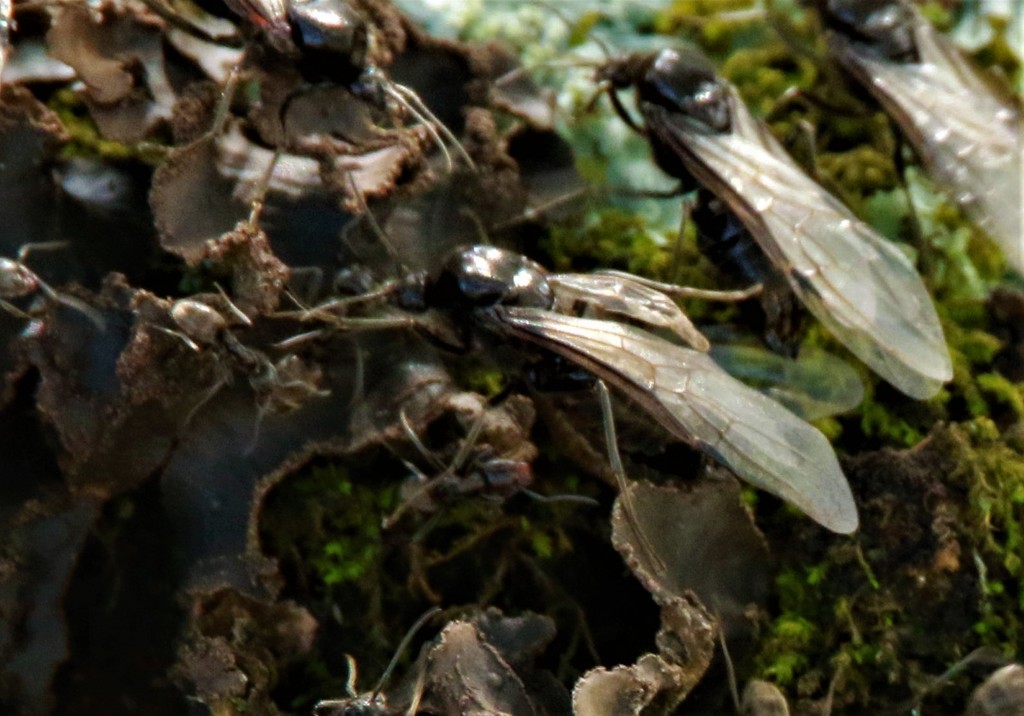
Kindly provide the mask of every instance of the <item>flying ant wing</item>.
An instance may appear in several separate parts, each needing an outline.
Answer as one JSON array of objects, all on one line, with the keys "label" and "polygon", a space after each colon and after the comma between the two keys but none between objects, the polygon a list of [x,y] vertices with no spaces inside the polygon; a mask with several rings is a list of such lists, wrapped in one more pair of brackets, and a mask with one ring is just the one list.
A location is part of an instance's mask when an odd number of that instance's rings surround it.
[{"label": "flying ant wing", "polygon": [[[672,91],[673,74],[685,72],[686,57],[669,49],[658,54],[643,82],[666,94],[669,105],[641,100],[647,130],[700,182],[714,190],[736,213],[773,264],[785,273],[791,286],[814,316],[873,370],[906,394],[921,399],[932,397],[953,373],[941,326],[926,288],[907,257],[854,215],[841,202],[806,175],[769,132],[748,111],[735,89],[717,78],[718,106],[710,106],[704,98],[680,100]],[[666,90],[649,78],[650,73],[666,81]],[[699,112],[692,112],[685,101],[700,102]]]},{"label": "flying ant wing", "polygon": [[674,435],[713,456],[750,483],[791,502],[825,527],[842,534],[856,530],[858,519],[853,496],[826,437],[776,402],[730,377],[707,354],[675,345],[626,324],[563,315],[542,309],[496,306],[487,313],[505,332],[545,348],[577,364],[621,389]]},{"label": "flying ant wing", "polygon": [[568,314],[578,303],[597,313],[632,319],[650,326],[670,329],[698,350],[706,352],[710,346],[707,340],[697,329],[677,304],[662,292],[619,274],[553,274],[546,277],[554,292],[555,302],[552,310]]},{"label": "flying ant wing", "polygon": [[1022,119],[1020,109],[998,95],[946,36],[942,35],[908,3],[885,0],[867,3],[844,0],[821,0],[822,16],[831,29],[829,39],[834,56],[857,81],[872,93],[901,128],[931,175],[977,224],[1001,245],[1010,264],[1024,274],[1024,231],[1022,211]]},{"label": "flying ant wing", "polygon": [[712,358],[732,376],[743,380],[784,405],[788,409],[805,420],[814,420],[847,412],[857,407],[863,399],[864,385],[856,370],[845,361],[822,350],[802,350],[798,358],[789,358],[754,345],[730,344],[715,344],[710,351]]}]

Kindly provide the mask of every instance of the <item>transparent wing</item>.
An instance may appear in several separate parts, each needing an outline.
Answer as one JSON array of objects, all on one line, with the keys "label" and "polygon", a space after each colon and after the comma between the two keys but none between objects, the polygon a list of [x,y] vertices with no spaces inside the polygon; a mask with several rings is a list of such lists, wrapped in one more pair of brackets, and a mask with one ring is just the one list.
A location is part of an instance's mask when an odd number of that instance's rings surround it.
[{"label": "transparent wing", "polygon": [[505,332],[547,348],[590,371],[625,392],[674,435],[712,455],[745,480],[792,503],[827,528],[844,534],[855,530],[859,521],[851,492],[828,440],[817,430],[774,401],[729,376],[706,354],[667,342],[637,328],[614,322],[566,316],[539,309],[493,308],[493,318],[501,323]]},{"label": "transparent wing", "polygon": [[845,361],[823,350],[803,350],[797,359],[785,357],[756,346],[733,344],[715,344],[710,351],[711,357],[726,371],[781,403],[804,420],[814,420],[846,412],[858,406],[863,399],[864,385],[856,370]]},{"label": "transparent wing", "polygon": [[1021,178],[1024,148],[1020,113],[1008,103],[1001,100],[959,53],[956,47],[922,18],[918,18],[915,31],[920,63],[903,63],[882,60],[857,53],[850,46],[841,56],[856,67],[850,67],[901,126],[934,179],[968,214],[971,218],[1001,245],[1009,261],[1017,271],[1024,273],[1024,228],[1022,224],[1022,206],[1024,195]]},{"label": "transparent wing", "polygon": [[613,276],[596,274],[550,274],[547,280],[554,290],[555,300],[554,310],[563,313],[569,313],[579,302],[595,311],[599,318],[603,313],[632,319],[651,326],[665,328],[673,331],[695,349],[705,352],[710,348],[708,341],[696,328],[679,306],[666,294],[620,275]]},{"label": "transparent wing", "polygon": [[903,392],[918,399],[932,397],[953,373],[941,326],[928,292],[907,256],[854,216],[846,206],[806,175],[766,130],[750,114],[733,89],[731,103],[734,130],[726,135],[696,131],[684,116],[645,106],[648,124],[657,130],[660,138],[674,146],[697,179],[726,200],[776,267],[785,272],[791,286],[814,316],[869,367]]}]

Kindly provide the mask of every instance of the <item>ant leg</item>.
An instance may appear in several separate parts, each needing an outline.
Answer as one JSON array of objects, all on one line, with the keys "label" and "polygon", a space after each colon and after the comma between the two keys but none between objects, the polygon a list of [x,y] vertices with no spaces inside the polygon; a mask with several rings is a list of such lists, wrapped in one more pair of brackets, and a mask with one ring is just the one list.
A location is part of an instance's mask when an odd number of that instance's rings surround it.
[{"label": "ant leg", "polygon": [[726,669],[728,685],[735,711],[738,715],[744,713],[742,707],[734,665],[726,642],[725,631],[722,625],[722,621],[716,612],[716,627]]},{"label": "ant leg", "polygon": [[623,121],[635,132],[643,137],[647,137],[646,131],[636,122],[623,104],[615,89],[609,87],[606,91],[614,109]]},{"label": "ant leg", "polygon": [[710,301],[727,302],[740,302],[760,295],[763,291],[763,285],[759,283],[745,289],[730,291],[699,289],[660,282],[618,270],[607,269],[595,272],[596,274],[627,279],[644,285],[666,294],[686,298],[696,298]]},{"label": "ant leg", "polygon": [[602,415],[609,462],[619,487],[623,509],[626,519],[637,538],[638,544],[659,574],[664,575],[668,572],[664,562],[653,548],[637,518],[631,490],[617,445],[617,439],[610,393],[604,381],[598,378],[595,383]]},{"label": "ant leg", "polygon": [[414,716],[419,712],[419,708],[425,688],[426,670],[426,661],[418,664],[418,671],[416,680],[414,684],[412,697],[409,706],[406,711],[406,716]]},{"label": "ant leg", "polygon": [[[319,296],[324,283],[324,272],[319,266],[303,266],[301,267],[290,267],[287,291],[294,302],[299,303],[293,294],[296,290],[311,302]],[[303,290],[293,289],[293,282],[297,282],[301,285]]]},{"label": "ant leg", "polygon": [[[434,487],[453,475],[467,462],[470,453],[475,446],[486,420],[485,408],[476,419],[460,445],[459,449],[449,465],[445,466],[439,474],[425,481],[388,517],[382,523],[382,529],[391,529],[420,497],[430,494]],[[435,456],[426,448],[409,423],[403,407],[399,413],[400,423],[409,440],[427,461],[434,465],[436,469],[440,469],[441,465]],[[415,467],[405,463],[415,474],[422,475]]]},{"label": "ant leg", "polygon": [[152,326],[152,328],[181,340],[188,348],[195,352],[199,352],[201,349],[199,345],[185,334],[179,331],[161,326]]},{"label": "ant leg", "polygon": [[182,423],[181,429],[187,427],[200,409],[217,395],[230,381],[230,372],[226,376],[222,374],[207,393],[192,407]]},{"label": "ant leg", "polygon": [[221,285],[216,281],[214,285],[217,291],[224,300],[231,314],[241,323],[247,327],[251,328],[253,324],[252,320],[231,300]]},{"label": "ant leg", "polygon": [[590,192],[588,188],[579,188],[550,200],[534,207],[528,207],[518,216],[490,227],[492,233],[500,232],[527,222],[539,219],[543,214],[586,195]]},{"label": "ant leg", "polygon": [[908,167],[904,155],[906,145],[901,132],[896,128],[894,135],[896,139],[896,146],[893,158],[899,182],[907,203],[911,235],[919,254],[919,260],[921,264],[921,272],[926,275],[930,274],[933,267],[934,259],[933,243],[927,239],[921,225],[920,218],[915,200],[907,178]]},{"label": "ant leg", "polygon": [[[346,177],[352,192],[363,213],[359,217],[365,217],[370,226],[371,230],[381,243],[384,248],[391,259],[401,264],[398,254],[386,233],[380,225],[371,211],[363,193],[356,183],[352,172],[347,172]],[[346,243],[352,248],[351,246],[346,239]]]},{"label": "ant leg", "polygon": [[410,424],[403,405],[399,412],[399,418],[400,424],[406,437],[424,459],[439,470],[444,467],[434,454],[427,448]]},{"label": "ant leg", "polygon": [[229,72],[220,97],[209,129],[194,140],[191,144],[197,144],[202,141],[220,134],[228,120],[233,99],[239,83],[242,72],[241,61],[234,65]]},{"label": "ant leg", "polygon": [[867,117],[871,112],[862,105],[854,105],[831,102],[809,90],[795,86],[787,88],[764,117],[763,122],[768,123],[775,120],[784,112],[794,105],[821,110],[831,115],[838,115],[848,117]]},{"label": "ant leg", "polygon": [[418,631],[429,621],[442,612],[440,607],[434,606],[421,615],[413,625],[408,630],[396,649],[392,658],[379,679],[370,697],[371,704],[381,692],[397,665],[401,657]]},{"label": "ant leg", "polygon": [[597,507],[601,504],[596,500],[592,498],[580,495],[544,495],[529,489],[524,489],[519,490],[526,496],[538,502],[545,504],[553,504],[566,503],[577,504],[590,507]]},{"label": "ant leg", "polygon": [[250,213],[246,221],[247,225],[252,229],[257,229],[260,217],[265,207],[266,197],[269,190],[270,182],[274,171],[284,152],[282,147],[279,146],[275,148],[272,156],[260,178],[257,184],[251,204]]},{"label": "ant leg", "polygon": [[19,249],[13,265],[23,280],[31,283],[41,291],[46,298],[83,313],[101,331],[105,329],[106,323],[101,314],[95,309],[79,299],[61,293],[52,287],[24,263],[32,251],[42,251],[62,249],[66,248],[71,244],[67,241],[50,241],[23,244]]},{"label": "ant leg", "polygon": [[15,317],[24,320],[31,320],[32,317],[27,313],[8,301],[0,299],[0,307]]},{"label": "ant leg", "polygon": [[273,347],[284,350],[290,350],[301,345],[306,342],[322,337],[327,333],[326,329],[316,329],[295,335],[272,344]]},{"label": "ant leg", "polygon": [[31,252],[36,251],[47,251],[68,248],[71,242],[64,240],[57,241],[35,242],[22,245],[17,254],[17,261],[22,264],[28,257]]}]

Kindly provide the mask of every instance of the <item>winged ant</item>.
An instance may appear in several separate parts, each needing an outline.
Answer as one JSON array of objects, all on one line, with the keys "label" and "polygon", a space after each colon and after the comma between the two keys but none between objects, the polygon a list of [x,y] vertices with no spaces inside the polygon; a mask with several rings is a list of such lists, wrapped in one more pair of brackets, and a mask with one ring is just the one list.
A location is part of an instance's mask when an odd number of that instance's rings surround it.
[{"label": "winged ant", "polygon": [[[559,357],[565,370],[557,382],[586,386],[612,384],[648,413],[674,437],[692,445],[734,470],[741,478],[796,505],[827,528],[844,533],[857,529],[854,500],[826,437],[779,404],[728,375],[703,351],[684,347],[625,322],[567,314],[580,306],[656,328],[681,310],[672,302],[657,301],[656,289],[623,275],[573,275],[571,300],[559,302],[561,274],[550,274],[527,257],[487,245],[455,250],[436,274],[417,273],[386,283],[366,297],[343,299],[282,315],[325,322],[341,330],[414,328],[443,349],[455,352],[492,351],[498,346],[512,344],[522,357],[530,354],[530,345],[543,355]],[[388,313],[352,315],[353,308],[369,302],[384,306]],[[609,282],[624,289],[609,300]],[[639,300],[628,292],[640,286]]]},{"label": "winged ant", "polygon": [[1011,267],[1024,274],[1024,216],[1021,212],[1022,182],[1021,152],[1024,148],[1024,129],[1019,101],[1001,95],[996,87],[909,3],[902,0],[806,0],[817,8],[826,28],[830,52],[849,76],[876,99],[900,128],[929,173],[952,200],[999,243]]}]

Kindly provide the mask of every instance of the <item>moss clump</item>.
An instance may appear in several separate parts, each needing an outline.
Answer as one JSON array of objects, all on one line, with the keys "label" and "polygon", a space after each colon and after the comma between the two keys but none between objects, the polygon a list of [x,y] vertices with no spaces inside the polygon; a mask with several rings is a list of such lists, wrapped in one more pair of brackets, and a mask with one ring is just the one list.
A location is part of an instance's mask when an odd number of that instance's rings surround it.
[{"label": "moss clump", "polygon": [[654,24],[656,31],[662,34],[674,35],[682,32],[693,37],[707,50],[714,53],[725,52],[736,45],[739,37],[745,37],[750,34],[752,23],[737,21],[736,14],[753,9],[756,4],[751,0],[675,0],[666,8],[657,13]]},{"label": "moss clump", "polygon": [[821,153],[818,158],[820,171],[836,185],[842,188],[844,195],[858,198],[867,197],[878,191],[891,189],[898,181],[891,155],[869,146],[861,145],[849,151],[838,153]]},{"label": "moss clump", "polygon": [[[979,419],[933,430],[926,441],[911,450],[866,453],[848,461],[845,467],[861,509],[862,529],[850,539],[824,539],[815,526],[797,525],[785,542],[786,524],[777,523],[776,544],[789,544],[776,584],[777,616],[766,623],[756,662],[758,673],[779,683],[806,709],[822,702],[832,687],[835,708],[858,707],[871,710],[906,702],[922,695],[923,686],[975,648],[988,645],[1017,658],[1024,650],[1024,504],[1024,455],[1006,444],[992,420]],[[926,697],[926,703],[949,710],[962,706],[968,680],[954,681]]]},{"label": "moss clump", "polygon": [[583,225],[565,225],[553,228],[549,235],[541,244],[541,248],[550,258],[551,268],[558,271],[583,270],[596,267],[620,269],[649,276],[663,276],[668,266],[670,257],[664,247],[650,231],[641,216],[617,209],[606,209],[591,215]]},{"label": "moss clump", "polygon": [[746,103],[756,115],[765,115],[775,109],[780,97],[793,87],[807,88],[813,85],[817,76],[817,70],[813,64],[802,58],[796,58],[786,46],[780,43],[775,45],[742,50],[732,53],[721,68],[721,74],[735,85]]},{"label": "moss clump", "polygon": [[[361,582],[382,556],[381,518],[397,507],[397,493],[394,483],[370,485],[353,481],[348,469],[339,464],[327,463],[310,467],[308,473],[292,478],[277,498],[289,502],[288,509],[301,509],[307,513],[304,520],[264,522],[265,539],[271,552],[282,554],[295,551],[305,555],[321,588]],[[286,505],[278,505],[278,511]]]},{"label": "moss clump", "polygon": [[133,146],[103,138],[84,101],[79,93],[71,89],[63,89],[55,92],[48,104],[49,109],[56,113],[71,139],[61,148],[61,156],[65,158],[82,157],[112,159],[137,159],[153,165],[158,164],[164,157],[165,149],[158,145],[143,143]]}]

